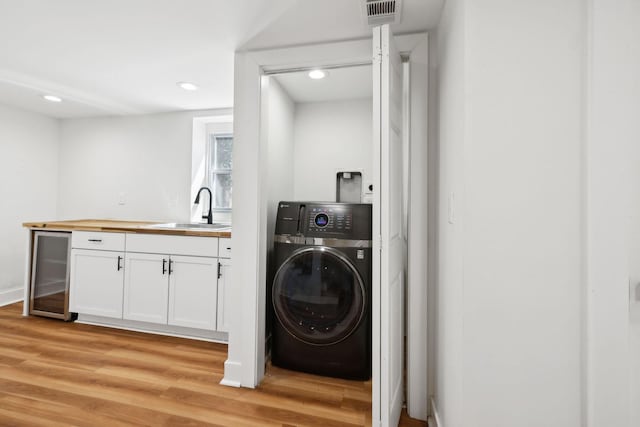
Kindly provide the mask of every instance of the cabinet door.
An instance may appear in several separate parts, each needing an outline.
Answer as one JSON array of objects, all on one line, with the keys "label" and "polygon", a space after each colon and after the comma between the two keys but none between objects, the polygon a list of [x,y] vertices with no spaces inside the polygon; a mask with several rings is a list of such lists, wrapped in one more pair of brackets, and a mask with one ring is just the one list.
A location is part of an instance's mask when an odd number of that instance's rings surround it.
[{"label": "cabinet door", "polygon": [[32,264],[30,299],[30,313],[56,318],[67,319],[68,305],[67,297],[69,288],[69,269],[70,233],[64,232],[58,232],[36,231],[34,235],[34,250]]},{"label": "cabinet door", "polygon": [[124,290],[123,319],[165,324],[167,323],[167,303],[169,268],[169,256],[165,255],[141,253],[126,253]]},{"label": "cabinet door", "polygon": [[223,332],[229,332],[228,323],[228,312],[230,311],[229,296],[229,290],[231,286],[231,259],[221,259],[218,260],[219,264],[218,289],[217,321],[217,330]]},{"label": "cabinet door", "polygon": [[76,249],[71,250],[70,305],[70,311],[80,313],[115,318],[122,318],[123,277],[124,253],[118,252]]},{"label": "cabinet door", "polygon": [[219,242],[218,257],[221,258],[231,258],[231,239],[229,238],[219,238]]},{"label": "cabinet door", "polygon": [[171,256],[171,273],[169,277],[169,311],[168,324],[178,326],[212,330],[216,330],[217,284],[217,259],[208,257]]}]

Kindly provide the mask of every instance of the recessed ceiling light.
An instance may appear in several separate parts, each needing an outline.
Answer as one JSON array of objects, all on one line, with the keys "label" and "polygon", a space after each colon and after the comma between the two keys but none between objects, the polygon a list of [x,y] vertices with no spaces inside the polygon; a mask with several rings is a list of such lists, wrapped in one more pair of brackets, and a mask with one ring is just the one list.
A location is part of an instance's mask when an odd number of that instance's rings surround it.
[{"label": "recessed ceiling light", "polygon": [[194,91],[198,89],[198,87],[196,84],[188,82],[178,82],[177,85],[183,89],[186,90],[190,91]]},{"label": "recessed ceiling light", "polygon": [[56,96],[50,95],[43,95],[42,97],[46,100],[51,102],[55,102],[58,103],[62,101],[62,99]]},{"label": "recessed ceiling light", "polygon": [[313,70],[309,72],[308,75],[311,79],[321,79],[326,77],[328,73],[326,71],[320,70]]}]

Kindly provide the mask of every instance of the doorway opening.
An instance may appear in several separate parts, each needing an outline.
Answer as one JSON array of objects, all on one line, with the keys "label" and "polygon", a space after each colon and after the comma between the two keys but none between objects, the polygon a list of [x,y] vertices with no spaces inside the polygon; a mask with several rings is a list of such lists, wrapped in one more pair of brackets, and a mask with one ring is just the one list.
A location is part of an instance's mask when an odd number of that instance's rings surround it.
[{"label": "doorway opening", "polygon": [[[273,343],[271,334],[276,316],[273,309],[271,288],[279,268],[274,239],[279,202],[285,201],[294,202],[337,203],[340,196],[338,181],[350,179],[348,191],[353,200],[372,202],[371,190],[373,183],[373,81],[371,64],[359,64],[321,69],[306,69],[286,70],[264,76],[262,83],[262,106],[261,115],[266,136],[266,153],[267,235],[265,252],[267,257],[265,352],[267,361],[270,357]],[[371,365],[371,350],[368,350],[364,365]],[[370,313],[370,302],[365,309]],[[321,74],[324,78],[314,78]]]}]

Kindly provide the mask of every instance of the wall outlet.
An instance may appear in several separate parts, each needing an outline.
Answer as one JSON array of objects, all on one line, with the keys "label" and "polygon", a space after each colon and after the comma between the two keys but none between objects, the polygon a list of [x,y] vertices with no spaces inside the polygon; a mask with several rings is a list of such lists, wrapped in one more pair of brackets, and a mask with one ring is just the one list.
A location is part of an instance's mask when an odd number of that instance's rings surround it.
[{"label": "wall outlet", "polygon": [[122,192],[121,191],[118,195],[118,204],[121,205],[125,205],[126,203],[126,193]]},{"label": "wall outlet", "polygon": [[364,185],[364,194],[373,194],[373,189],[374,191],[373,184],[374,183],[369,182]]}]

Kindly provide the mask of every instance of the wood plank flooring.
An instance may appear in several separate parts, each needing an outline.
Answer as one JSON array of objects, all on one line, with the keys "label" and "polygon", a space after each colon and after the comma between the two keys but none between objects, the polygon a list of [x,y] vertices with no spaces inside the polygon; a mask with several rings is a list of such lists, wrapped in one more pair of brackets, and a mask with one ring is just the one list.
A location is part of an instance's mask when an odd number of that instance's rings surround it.
[{"label": "wood plank flooring", "polygon": [[[32,316],[22,317],[22,303],[0,307],[0,426],[306,426],[341,427],[370,425],[371,382],[349,381],[311,375],[270,367],[262,384],[257,389],[233,388],[219,385],[227,352],[226,345],[91,326]],[[401,426],[426,426],[423,422],[410,419],[403,413]]]}]

